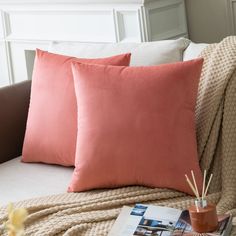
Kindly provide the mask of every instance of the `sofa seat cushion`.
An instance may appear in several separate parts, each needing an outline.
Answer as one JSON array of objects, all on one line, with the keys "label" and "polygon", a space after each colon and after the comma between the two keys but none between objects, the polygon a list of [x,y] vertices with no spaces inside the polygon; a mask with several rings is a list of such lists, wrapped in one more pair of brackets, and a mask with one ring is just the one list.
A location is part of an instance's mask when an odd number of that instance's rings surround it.
[{"label": "sofa seat cushion", "polygon": [[0,206],[13,202],[27,199],[37,197],[45,196],[55,194],[65,193],[67,189],[71,176],[73,172],[73,168],[69,167],[64,167],[55,165],[51,165],[34,163],[23,163],[20,161],[22,157],[18,157],[0,165],[0,171],[1,175],[0,188],[1,192],[0,197]]}]

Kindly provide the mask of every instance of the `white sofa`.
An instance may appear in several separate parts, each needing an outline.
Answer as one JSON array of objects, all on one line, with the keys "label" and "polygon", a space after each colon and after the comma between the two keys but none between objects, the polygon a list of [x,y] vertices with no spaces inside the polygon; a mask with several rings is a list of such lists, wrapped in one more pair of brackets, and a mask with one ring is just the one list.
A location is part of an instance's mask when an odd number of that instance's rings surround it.
[{"label": "white sofa", "polygon": [[[7,204],[7,203],[37,197],[55,194],[63,193],[67,191],[67,187],[73,171],[73,167],[65,167],[53,165],[39,164],[28,164],[20,162],[21,156],[10,160],[0,165],[0,205]],[[169,47],[164,44],[162,50],[155,49],[155,43],[148,43],[146,48],[139,44],[111,44],[113,45],[101,44],[69,43],[58,43],[54,42],[50,48],[49,51],[56,53],[67,54],[83,57],[101,57],[130,51],[134,52],[131,65],[144,65],[153,64],[152,60],[156,61],[155,57],[160,57],[161,54],[165,55],[166,50],[170,52],[163,63],[183,60],[184,61],[196,58],[207,45],[208,44],[196,44],[191,42],[185,50],[181,52],[180,48]]]}]

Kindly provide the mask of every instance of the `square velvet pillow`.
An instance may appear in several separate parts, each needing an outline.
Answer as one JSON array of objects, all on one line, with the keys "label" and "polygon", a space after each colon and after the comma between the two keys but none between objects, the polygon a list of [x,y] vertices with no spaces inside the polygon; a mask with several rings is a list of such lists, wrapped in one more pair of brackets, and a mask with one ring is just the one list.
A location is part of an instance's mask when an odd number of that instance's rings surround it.
[{"label": "square velvet pillow", "polygon": [[23,153],[22,162],[39,162],[69,166],[74,166],[77,129],[77,111],[73,77],[71,67],[71,62],[75,60],[79,62],[128,66],[130,61],[130,54],[125,54],[106,58],[92,59],[82,59],[45,52],[37,49],[32,81],[31,97],[28,117],[25,138],[23,148]]},{"label": "square velvet pillow", "polygon": [[195,127],[195,106],[199,79],[203,62],[203,58],[190,61],[149,67],[120,67],[72,63],[78,109],[78,127],[76,156],[74,173],[68,191],[82,191],[99,188],[109,188],[132,185],[142,185],[152,187],[170,188],[188,193],[192,193],[186,183],[184,174],[194,170],[195,176],[198,181],[198,186],[201,190],[202,176],[198,160]]}]

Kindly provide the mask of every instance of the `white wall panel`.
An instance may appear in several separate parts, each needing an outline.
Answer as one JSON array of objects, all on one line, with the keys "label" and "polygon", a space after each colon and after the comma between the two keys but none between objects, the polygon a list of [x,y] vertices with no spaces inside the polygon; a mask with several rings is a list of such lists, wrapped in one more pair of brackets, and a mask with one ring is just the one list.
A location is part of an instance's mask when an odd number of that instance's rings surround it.
[{"label": "white wall panel", "polygon": [[6,46],[4,41],[0,41],[0,87],[3,86],[9,85],[10,84],[9,77],[10,77],[9,75],[8,66],[8,62],[6,50]]},{"label": "white wall panel", "polygon": [[48,44],[44,43],[35,43],[37,42],[31,43],[15,42],[11,42],[10,45],[10,52],[12,63],[13,76],[14,80],[12,81],[15,83],[30,79],[31,71],[32,68],[30,68],[32,61],[30,62],[26,60],[28,58],[27,51],[30,50],[34,50],[37,48],[39,48],[43,50],[47,50],[48,46]]},{"label": "white wall panel", "polygon": [[1,25],[0,30],[0,39],[3,39],[5,37],[4,32],[4,14],[1,10],[0,12],[0,27]]},{"label": "white wall panel", "polygon": [[9,55],[7,46],[8,46],[7,42],[5,40],[6,27],[5,18],[5,13],[2,11],[0,11],[0,87],[8,85],[11,83],[11,77],[10,70],[11,68],[9,64],[10,60],[9,59]]},{"label": "white wall panel", "polygon": [[140,23],[139,15],[138,11],[118,11],[117,13],[116,11],[118,30],[118,41],[125,42],[141,42],[141,38]]},{"label": "white wall panel", "polygon": [[20,11],[18,12],[9,12],[9,20],[10,30],[11,34],[8,36],[12,39],[27,39],[40,40],[38,39],[47,40],[59,40],[57,39],[68,41],[72,40],[79,41],[88,41],[109,42],[115,42],[115,35],[113,17],[112,12],[106,11],[61,11],[55,12],[47,11],[39,12],[35,11],[25,12]]},{"label": "white wall panel", "polygon": [[150,8],[152,9],[147,9],[148,20],[149,28],[149,39],[152,41],[166,39],[171,38],[175,38],[178,36],[186,36],[187,34],[187,30],[184,1],[176,1],[174,4],[169,1],[165,1],[165,3],[156,4],[156,7]]}]

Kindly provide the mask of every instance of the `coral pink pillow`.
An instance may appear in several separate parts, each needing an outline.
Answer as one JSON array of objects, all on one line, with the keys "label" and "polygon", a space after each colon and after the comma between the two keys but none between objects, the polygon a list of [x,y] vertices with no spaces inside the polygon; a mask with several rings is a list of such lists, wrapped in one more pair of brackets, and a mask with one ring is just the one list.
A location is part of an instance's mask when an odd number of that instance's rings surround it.
[{"label": "coral pink pillow", "polygon": [[146,67],[120,67],[72,63],[78,107],[78,127],[76,156],[74,173],[68,191],[83,191],[98,188],[109,188],[132,185],[141,185],[153,187],[170,188],[188,193],[192,193],[186,183],[184,174],[193,170],[201,190],[202,176],[198,160],[195,132],[195,106],[199,81],[203,60],[199,59],[174,64]]},{"label": "coral pink pillow", "polygon": [[128,66],[130,61],[130,54],[120,55],[102,59],[78,59],[71,57],[54,54],[39,50],[37,50],[32,82],[31,94],[31,98],[26,131],[23,149],[23,156],[22,161],[27,162],[40,162],[70,166],[74,165],[76,141],[77,129],[77,111],[73,77],[71,67],[71,62],[75,60],[81,62],[101,64],[119,65]]}]

